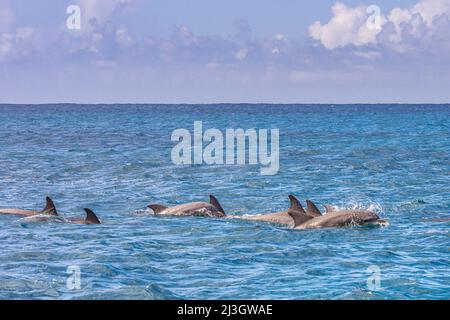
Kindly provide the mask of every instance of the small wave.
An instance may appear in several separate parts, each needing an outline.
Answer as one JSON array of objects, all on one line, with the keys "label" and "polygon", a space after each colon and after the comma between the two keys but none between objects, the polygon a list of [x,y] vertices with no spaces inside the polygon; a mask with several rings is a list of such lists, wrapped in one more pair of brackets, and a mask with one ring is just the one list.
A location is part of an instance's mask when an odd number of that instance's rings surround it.
[{"label": "small wave", "polygon": [[446,230],[438,229],[429,229],[431,230],[426,230],[425,233],[428,234],[446,234],[450,233]]},{"label": "small wave", "polygon": [[145,216],[150,215],[148,216],[153,216],[155,215],[153,211],[152,210],[147,208],[148,209],[139,209],[132,212],[131,213],[132,216]]},{"label": "small wave", "polygon": [[415,207],[419,205],[427,204],[427,202],[422,199],[415,199],[413,200],[401,203],[399,206],[400,207]]},{"label": "small wave", "polygon": [[367,203],[361,202],[356,202],[352,201],[346,205],[338,206],[340,205],[331,205],[336,211],[351,210],[367,210],[372,211],[376,213],[380,213],[384,212],[383,208],[381,204],[377,202],[371,202]]}]

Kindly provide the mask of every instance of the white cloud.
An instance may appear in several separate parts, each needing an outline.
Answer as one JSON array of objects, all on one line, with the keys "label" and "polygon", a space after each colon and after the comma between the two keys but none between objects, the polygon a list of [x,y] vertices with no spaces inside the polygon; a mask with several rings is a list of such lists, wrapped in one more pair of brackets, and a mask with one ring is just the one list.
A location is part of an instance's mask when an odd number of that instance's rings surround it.
[{"label": "white cloud", "polygon": [[122,27],[116,30],[115,37],[116,41],[120,47],[126,49],[126,48],[130,48],[134,43],[134,42],[131,36],[128,32],[126,28]]},{"label": "white cloud", "polygon": [[80,6],[81,10],[81,22],[82,20],[81,31],[84,32],[89,32],[93,31],[96,27],[104,25],[111,17],[116,11],[125,8],[130,5],[133,4],[134,0],[77,0],[76,4]]},{"label": "white cloud", "polygon": [[282,51],[278,48],[273,48],[271,52],[274,54],[280,54],[281,52]]},{"label": "white cloud", "polygon": [[172,39],[177,43],[184,46],[189,46],[194,45],[198,43],[198,39],[194,33],[187,26],[183,25],[178,28],[174,31],[172,35]]},{"label": "white cloud", "polygon": [[386,16],[381,14],[381,29],[368,29],[367,24],[370,15],[366,11],[368,6],[359,6],[355,8],[350,8],[341,3],[336,3],[332,8],[333,16],[328,23],[323,24],[317,21],[309,27],[309,32],[312,38],[319,41],[326,48],[331,50],[351,45],[359,47],[374,44],[383,46],[394,50],[398,52],[404,52],[409,50],[415,46],[422,45],[424,41],[430,45],[436,35],[444,33],[449,34],[450,30],[446,24],[442,23],[438,26],[437,21],[444,16],[450,17],[450,0],[421,0],[410,8],[395,8]]},{"label": "white cloud", "polygon": [[10,55],[14,48],[14,38],[12,34],[6,33],[2,33],[4,34],[0,34],[0,61],[5,60]]},{"label": "white cloud", "polygon": [[14,49],[15,43],[15,37],[10,31],[14,21],[14,15],[9,6],[3,5],[0,8],[0,62],[5,61],[12,53]]},{"label": "white cloud", "polygon": [[348,8],[345,4],[337,2],[332,8],[333,16],[329,22],[323,25],[317,20],[309,29],[310,34],[314,39],[318,40],[328,49],[333,49],[352,44],[356,46],[369,44],[375,42],[379,30],[375,29],[369,29],[366,24],[368,17],[366,11],[368,6],[359,6],[355,8]]},{"label": "white cloud", "polygon": [[273,38],[270,42],[266,44],[268,47],[268,49],[272,54],[277,55],[282,54],[287,52],[288,48],[288,40],[286,36],[284,34],[278,33]]},{"label": "white cloud", "polygon": [[394,24],[395,32],[390,35],[388,40],[395,43],[399,43],[401,40],[401,30],[400,25],[404,23],[408,23],[411,20],[412,16],[411,12],[407,9],[406,9],[397,8],[393,9],[388,17],[388,21],[389,21]]},{"label": "white cloud", "polygon": [[450,0],[422,0],[415,5],[411,11],[413,14],[417,13],[421,14],[422,17],[426,23],[428,27],[433,28],[433,20],[437,17],[442,14],[450,14]]},{"label": "white cloud", "polygon": [[248,50],[244,48],[245,49],[242,49],[238,50],[235,54],[235,58],[240,61],[244,60],[247,56],[248,54]]},{"label": "white cloud", "polygon": [[274,37],[275,40],[280,41],[286,41],[287,39],[287,37],[285,35],[281,34],[276,34]]},{"label": "white cloud", "polygon": [[0,34],[0,62],[3,62],[15,60],[25,57],[29,56],[34,50],[35,46],[35,30],[30,27],[19,27],[14,32],[4,33]]},{"label": "white cloud", "polygon": [[34,52],[37,47],[37,42],[36,31],[33,27],[17,26],[14,13],[8,3],[0,5],[0,63],[14,62],[18,61],[22,58],[27,58]]}]

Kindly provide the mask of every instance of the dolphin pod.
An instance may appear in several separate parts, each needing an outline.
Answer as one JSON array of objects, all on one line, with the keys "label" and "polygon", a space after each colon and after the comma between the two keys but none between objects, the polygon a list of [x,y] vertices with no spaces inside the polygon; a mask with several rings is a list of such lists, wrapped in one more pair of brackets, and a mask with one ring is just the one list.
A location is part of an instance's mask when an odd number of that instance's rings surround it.
[{"label": "dolphin pod", "polygon": [[195,216],[218,217],[225,217],[226,215],[223,209],[217,199],[212,195],[210,195],[210,202],[195,202],[187,203],[171,207],[166,206],[157,204],[149,204],[148,208],[152,209],[155,215],[166,216]]},{"label": "dolphin pod", "polygon": [[[240,217],[238,217],[245,220],[260,221],[286,225],[294,229],[312,229],[317,228],[340,227],[359,225],[373,225],[384,226],[388,224],[387,221],[383,220],[375,213],[369,210],[335,210],[333,206],[325,204],[326,214],[323,214],[312,201],[306,199],[306,211],[302,206],[299,200],[293,195],[289,195],[290,205],[288,210],[280,212]],[[237,218],[237,216],[230,215],[226,215],[222,207],[218,201],[214,196],[210,195],[210,202],[192,202],[170,207],[158,204],[152,204],[147,207],[152,209],[155,215],[162,216],[201,216],[214,217]]]},{"label": "dolphin pod", "polygon": [[[305,211],[298,200],[297,200],[294,207],[292,207],[287,211],[294,221],[293,229],[311,229],[320,228],[341,227],[345,227],[359,225],[367,225],[384,226],[389,225],[387,221],[382,219],[375,213],[369,210],[335,210],[331,205],[325,205],[326,213],[324,216],[311,200],[306,200],[307,204],[307,210]],[[290,195],[290,198],[295,198],[294,196]]]},{"label": "dolphin pod", "polygon": [[[261,221],[279,224],[288,225],[294,225],[294,220],[288,212],[293,211],[299,210],[300,207],[302,211],[304,211],[298,199],[294,195],[289,195],[290,207],[285,211],[280,212],[263,214],[259,215],[245,216],[241,219],[256,221]],[[305,213],[305,218],[313,218],[321,215],[320,211],[316,207],[311,201],[307,200],[307,209]]]},{"label": "dolphin pod", "polygon": [[[151,204],[147,206],[152,210],[156,216],[194,216],[228,218],[239,218],[244,220],[259,221],[279,224],[288,226],[293,229],[308,229],[338,227],[344,227],[358,225],[369,225],[384,226],[389,225],[387,221],[382,219],[375,213],[369,210],[336,210],[332,205],[324,205],[326,212],[324,215],[311,200],[306,200],[306,211],[302,206],[299,200],[293,195],[289,195],[290,207],[285,211],[258,215],[246,216],[227,215],[215,196],[209,195],[209,202],[194,202],[186,203],[170,207],[159,204]],[[0,209],[0,214],[7,214],[24,216],[29,217],[37,217],[38,221],[49,220],[44,217],[59,217],[56,207],[51,199],[47,196],[45,209],[41,210]],[[101,224],[101,222],[93,211],[89,208],[85,208],[86,218],[65,218],[63,222],[75,224]]]},{"label": "dolphin pod", "polygon": [[[51,198],[46,197],[46,205],[44,209],[39,211],[37,210],[28,210],[8,208],[0,209],[0,214],[11,215],[17,215],[27,217],[37,217],[39,221],[50,221],[47,217],[60,217],[58,213],[55,205]],[[91,209],[85,208],[86,216],[85,218],[66,218],[63,220],[53,220],[56,221],[61,222],[61,221],[74,224],[101,224],[99,219]]]},{"label": "dolphin pod", "polygon": [[257,221],[262,221],[286,225],[290,226],[293,229],[313,229],[318,228],[341,227],[360,225],[373,225],[384,226],[389,225],[387,221],[382,219],[376,214],[369,210],[335,210],[333,206],[329,205],[324,205],[327,214],[323,214],[311,200],[306,200],[307,207],[305,211],[298,199],[294,195],[289,195],[290,206],[287,211],[242,217],[243,219]]}]

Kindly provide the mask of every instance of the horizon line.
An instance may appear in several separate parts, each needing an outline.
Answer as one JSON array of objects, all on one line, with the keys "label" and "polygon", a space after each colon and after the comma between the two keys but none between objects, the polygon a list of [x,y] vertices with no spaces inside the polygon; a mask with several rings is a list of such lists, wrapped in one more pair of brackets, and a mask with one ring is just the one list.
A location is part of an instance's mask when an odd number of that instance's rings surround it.
[{"label": "horizon line", "polygon": [[182,103],[171,103],[149,102],[117,102],[119,103],[109,102],[104,103],[102,102],[88,103],[82,102],[55,102],[33,103],[18,103],[0,102],[0,106],[11,105],[15,106],[28,105],[36,106],[45,105],[124,105],[122,106],[131,105],[194,105],[259,105],[263,104],[268,105],[441,105],[450,104],[450,102],[376,102],[372,103],[362,102],[353,102],[349,103],[341,102],[337,103],[321,102],[315,102],[311,103],[307,102],[282,102],[278,103],[272,102],[217,102],[207,103],[209,102],[195,103],[190,102]]}]

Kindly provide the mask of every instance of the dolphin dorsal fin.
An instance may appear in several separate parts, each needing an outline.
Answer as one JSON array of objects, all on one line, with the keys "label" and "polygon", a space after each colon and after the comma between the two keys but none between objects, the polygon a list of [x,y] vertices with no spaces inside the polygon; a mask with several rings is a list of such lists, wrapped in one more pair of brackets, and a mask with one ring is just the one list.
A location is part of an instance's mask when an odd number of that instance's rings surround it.
[{"label": "dolphin dorsal fin", "polygon": [[217,199],[217,198],[212,195],[209,196],[210,200],[210,204],[211,204],[215,207],[221,212],[224,214],[225,214],[225,213],[222,207]]},{"label": "dolphin dorsal fin", "polygon": [[289,211],[297,211],[304,214],[306,213],[301,204],[299,200],[293,195],[289,195],[290,202],[290,206]]},{"label": "dolphin dorsal fin", "polygon": [[293,218],[294,222],[294,228],[298,226],[311,219],[313,218],[307,214],[303,208],[300,202],[295,196],[291,195],[289,195],[290,203],[290,207],[287,212]]},{"label": "dolphin dorsal fin", "polygon": [[51,198],[50,197],[46,197],[46,204],[45,208],[40,212],[47,215],[57,216],[58,214],[55,206]]},{"label": "dolphin dorsal fin", "polygon": [[98,218],[94,212],[90,209],[89,208],[85,208],[86,214],[85,223],[88,224],[101,224],[100,220]]},{"label": "dolphin dorsal fin", "polygon": [[334,207],[334,206],[327,204],[323,206],[325,207],[327,213],[331,212],[336,211]]},{"label": "dolphin dorsal fin", "polygon": [[308,200],[306,200],[307,206],[307,214],[308,214],[314,217],[320,216],[322,215],[320,211],[315,205],[312,201]]},{"label": "dolphin dorsal fin", "polygon": [[148,206],[149,208],[153,210],[155,214],[158,214],[163,211],[167,209],[168,208],[167,206],[155,204],[152,204]]},{"label": "dolphin dorsal fin", "polygon": [[294,228],[298,226],[311,219],[313,218],[309,216],[305,213],[303,213],[297,210],[293,210],[289,209],[288,212],[289,215],[293,218],[294,222]]}]

